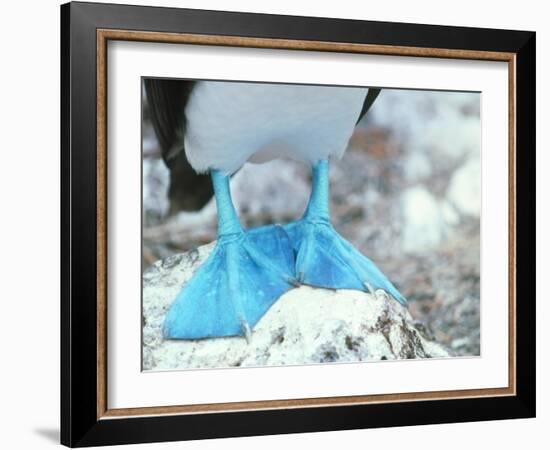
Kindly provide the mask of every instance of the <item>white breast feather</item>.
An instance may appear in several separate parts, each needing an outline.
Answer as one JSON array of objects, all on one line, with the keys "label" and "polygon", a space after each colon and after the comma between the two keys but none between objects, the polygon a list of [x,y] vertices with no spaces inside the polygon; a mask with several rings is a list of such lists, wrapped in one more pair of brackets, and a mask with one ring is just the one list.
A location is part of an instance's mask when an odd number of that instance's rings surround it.
[{"label": "white breast feather", "polygon": [[205,82],[198,82],[186,106],[187,126],[185,140],[186,154],[191,165],[197,172],[205,172],[212,168],[230,174],[236,171],[247,161],[262,162],[281,157],[287,157],[312,163],[330,156],[339,157],[344,153],[354,128],[367,92],[366,88],[226,82]]}]

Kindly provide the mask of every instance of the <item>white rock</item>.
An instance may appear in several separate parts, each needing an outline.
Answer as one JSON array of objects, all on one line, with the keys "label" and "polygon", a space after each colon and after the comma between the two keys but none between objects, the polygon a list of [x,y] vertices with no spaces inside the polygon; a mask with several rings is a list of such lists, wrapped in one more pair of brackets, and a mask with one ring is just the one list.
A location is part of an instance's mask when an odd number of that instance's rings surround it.
[{"label": "white rock", "polygon": [[440,205],[434,196],[425,188],[421,186],[416,186],[408,189],[402,194],[402,210],[404,222],[402,234],[403,243],[402,247],[404,251],[412,253],[425,251],[428,249],[434,248],[443,240],[445,233],[445,223]]},{"label": "white rock", "polygon": [[161,159],[153,158],[145,158],[143,161],[143,199],[144,205],[147,205],[148,212],[155,214],[158,217],[164,217],[168,209],[168,198],[166,194],[168,189],[169,179],[169,172],[165,164]]},{"label": "white rock", "polygon": [[408,310],[379,290],[374,296],[360,291],[319,289],[304,286],[290,290],[277,301],[254,328],[250,342],[241,337],[221,338],[189,341],[163,340],[161,329],[166,311],[181,288],[205,259],[214,245],[210,244],[194,251],[172,257],[156,263],[143,274],[143,370],[160,370],[241,366],[289,365],[334,362],[372,361],[413,358],[448,357],[448,352],[437,343],[429,341],[414,325]]},{"label": "white rock", "polygon": [[[448,126],[455,127],[465,120],[461,111],[464,108],[474,109],[479,107],[480,93],[450,92],[414,90],[383,89],[368,115],[370,120],[377,125],[390,129],[404,137],[418,139],[422,142],[434,142],[431,138],[427,139],[422,137],[423,134],[437,135],[437,128],[442,126],[449,131]],[[472,136],[469,132],[475,130],[467,125],[463,128],[457,129],[453,132],[454,141],[469,140]],[[480,136],[480,129],[479,118],[474,116],[465,119],[469,122],[471,118],[470,126],[477,124],[477,133],[474,134],[479,142]],[[448,136],[444,136],[444,141],[448,141]],[[452,141],[449,145],[456,145]]]},{"label": "white rock", "polygon": [[426,152],[430,151],[434,158],[444,158],[456,161],[466,156],[479,156],[481,139],[481,131],[479,118],[462,118],[455,113],[449,113],[437,117],[429,121],[423,133],[416,134],[413,145],[420,151]]},{"label": "white rock", "polygon": [[449,184],[447,195],[449,200],[461,213],[479,218],[480,213],[481,191],[481,180],[480,163],[478,158],[471,158],[455,172]]},{"label": "white rock", "polygon": [[459,215],[456,209],[451,203],[447,201],[443,201],[441,204],[441,208],[442,216],[446,224],[450,226],[454,226],[458,224],[460,220]]},{"label": "white rock", "polygon": [[405,175],[408,180],[414,182],[422,180],[428,178],[432,173],[432,169],[430,161],[428,157],[422,152],[411,152],[406,158],[404,165]]}]

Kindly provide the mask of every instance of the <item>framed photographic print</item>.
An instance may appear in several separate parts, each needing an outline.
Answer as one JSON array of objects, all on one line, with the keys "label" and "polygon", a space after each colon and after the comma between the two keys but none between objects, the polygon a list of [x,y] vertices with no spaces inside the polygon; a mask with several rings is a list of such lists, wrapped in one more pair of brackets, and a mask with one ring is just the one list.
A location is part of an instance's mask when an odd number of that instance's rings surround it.
[{"label": "framed photographic print", "polygon": [[61,442],[69,447],[530,417],[535,415],[535,190],[535,32],[516,31],[71,2],[61,7],[62,100],[62,155]]}]

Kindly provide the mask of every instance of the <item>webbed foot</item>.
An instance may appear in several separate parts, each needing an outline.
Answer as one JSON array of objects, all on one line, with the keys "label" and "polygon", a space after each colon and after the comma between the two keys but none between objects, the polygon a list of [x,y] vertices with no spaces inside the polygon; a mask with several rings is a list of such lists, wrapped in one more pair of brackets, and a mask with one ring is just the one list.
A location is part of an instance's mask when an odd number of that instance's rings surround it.
[{"label": "webbed foot", "polygon": [[293,252],[288,236],[282,227],[275,225],[245,232],[241,231],[220,236],[213,251],[187,284],[183,288],[167,313],[164,324],[164,337],[170,339],[194,339],[240,335],[249,339],[252,328],[279,297],[296,283],[294,275],[294,263]]},{"label": "webbed foot", "polygon": [[406,300],[388,279],[372,261],[357,250],[335,230],[328,220],[322,219],[311,220],[304,218],[285,227],[296,253],[296,275],[299,282],[314,286],[336,289],[353,289],[366,291],[373,293],[378,289],[384,290],[400,303],[406,305]]}]

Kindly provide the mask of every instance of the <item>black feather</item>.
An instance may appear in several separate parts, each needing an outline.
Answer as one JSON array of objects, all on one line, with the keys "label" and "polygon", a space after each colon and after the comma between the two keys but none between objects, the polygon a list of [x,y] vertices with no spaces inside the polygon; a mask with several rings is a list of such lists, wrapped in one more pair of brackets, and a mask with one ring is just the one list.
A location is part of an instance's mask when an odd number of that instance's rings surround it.
[{"label": "black feather", "polygon": [[375,88],[369,88],[367,95],[366,95],[364,103],[359,116],[357,120],[356,124],[360,122],[360,121],[365,115],[368,111],[380,93],[381,89]]},{"label": "black feather", "polygon": [[144,84],[151,118],[162,152],[163,159],[168,163],[175,155],[174,149],[178,148],[183,149],[183,139],[185,131],[186,122],[185,117],[185,107],[195,83],[194,81],[188,81],[165,79],[144,79]]},{"label": "black feather", "polygon": [[207,203],[213,194],[212,188],[209,176],[197,174],[190,165],[185,154],[184,141],[186,126],[185,108],[195,84],[194,81],[149,78],[144,80],[144,84],[150,116],[157,137],[161,148],[162,157],[170,172],[170,183],[168,195],[170,202],[170,213],[174,214],[181,210],[199,210]]}]

